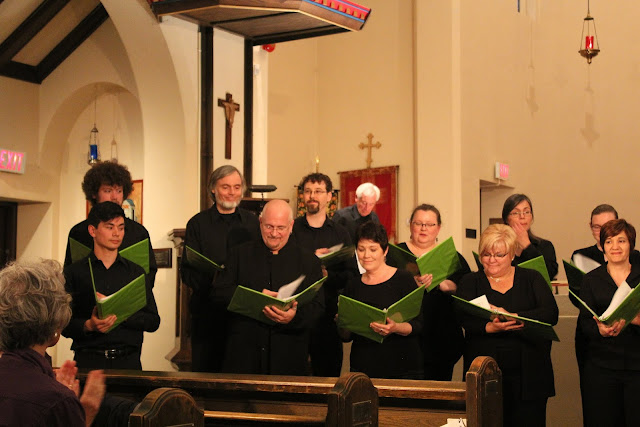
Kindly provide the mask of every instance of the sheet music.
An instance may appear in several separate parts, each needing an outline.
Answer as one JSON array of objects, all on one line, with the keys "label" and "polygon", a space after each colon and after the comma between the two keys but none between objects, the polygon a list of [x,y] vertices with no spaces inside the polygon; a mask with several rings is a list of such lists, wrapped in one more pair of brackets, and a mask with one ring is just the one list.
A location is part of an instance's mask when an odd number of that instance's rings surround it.
[{"label": "sheet music", "polygon": [[290,298],[305,278],[305,275],[302,275],[290,283],[279,288],[277,296],[278,299],[283,300]]},{"label": "sheet music", "polygon": [[606,318],[614,312],[615,310],[622,302],[632,290],[625,280],[618,288],[615,293],[609,306],[605,311],[600,317],[600,319]]},{"label": "sheet music", "polygon": [[572,259],[572,260],[576,267],[583,271],[583,272],[587,273],[601,266],[601,264],[597,262],[592,259],[581,254],[575,254]]}]

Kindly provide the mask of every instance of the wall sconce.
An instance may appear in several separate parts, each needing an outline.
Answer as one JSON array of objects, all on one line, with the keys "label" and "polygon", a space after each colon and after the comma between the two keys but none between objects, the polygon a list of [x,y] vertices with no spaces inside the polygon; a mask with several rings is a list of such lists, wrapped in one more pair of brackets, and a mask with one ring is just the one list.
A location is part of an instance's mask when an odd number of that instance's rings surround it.
[{"label": "wall sconce", "polygon": [[590,14],[590,9],[589,0],[588,1],[588,11],[586,16],[583,21],[582,34],[580,44],[581,49],[579,51],[580,55],[587,59],[588,64],[591,64],[593,57],[597,56],[600,51],[599,46],[594,18]]}]

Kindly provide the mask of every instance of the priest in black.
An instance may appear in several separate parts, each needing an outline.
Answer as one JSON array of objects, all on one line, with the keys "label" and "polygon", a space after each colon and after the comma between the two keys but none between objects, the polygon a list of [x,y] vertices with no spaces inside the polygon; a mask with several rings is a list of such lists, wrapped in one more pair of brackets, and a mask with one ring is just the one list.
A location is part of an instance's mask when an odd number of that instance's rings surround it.
[{"label": "priest in black", "polygon": [[[300,184],[303,194],[306,211],[305,215],[295,219],[293,229],[293,236],[299,245],[313,252],[317,255],[327,254],[330,248],[336,245],[348,246],[352,244],[348,231],[343,227],[327,217],[327,207],[332,197],[332,183],[329,177],[321,173],[313,173],[304,177]],[[337,312],[337,303],[338,295],[342,290],[348,280],[359,275],[354,255],[352,259],[327,266],[328,277],[323,286],[325,293],[325,312],[311,334],[311,345],[310,350],[313,376],[340,376],[342,360],[342,341],[339,336],[334,318]]]},{"label": "priest in black", "polygon": [[[251,212],[238,207],[245,188],[245,181],[239,170],[232,165],[224,165],[213,171],[209,179],[208,187],[214,202],[210,208],[195,215],[187,222],[184,246],[192,249],[220,265],[226,264],[228,252],[231,248],[247,241],[260,239],[259,223],[258,217]],[[181,278],[193,291],[190,301],[192,357],[192,371],[205,372],[220,372],[224,353],[224,346],[227,321],[226,306],[219,305],[211,307],[209,297],[212,285],[217,277],[216,273],[199,269],[188,262],[183,252],[181,267]]]},{"label": "priest in black", "polygon": [[124,212],[118,204],[111,202],[103,202],[95,205],[89,213],[88,222],[88,231],[93,238],[93,250],[89,256],[65,268],[64,273],[66,281],[65,288],[72,297],[72,319],[61,334],[73,340],[72,349],[76,353],[74,358],[79,368],[100,369],[142,369],[140,359],[143,337],[143,332],[154,332],[159,328],[160,320],[151,286],[146,281],[146,306],[109,331],[117,319],[113,314],[102,319],[98,315],[93,283],[97,293],[108,296],[118,291],[135,279],[144,274],[142,267],[120,256],[118,250],[122,242],[125,231]]},{"label": "priest in black", "polygon": [[[86,173],[81,185],[87,201],[93,206],[99,203],[107,201],[113,202],[121,206],[130,195],[133,189],[133,183],[131,175],[126,166],[110,161],[105,161],[93,165]],[[148,238],[149,264],[149,271],[146,277],[148,283],[153,289],[157,267],[148,231],[142,224],[125,217],[124,222],[125,231],[120,250],[125,249]],[[65,267],[79,260],[74,257],[72,252],[71,239],[91,249],[94,243],[93,238],[88,231],[89,221],[85,220],[73,226],[69,233],[64,263]]]},{"label": "priest in black", "polygon": [[[241,285],[275,297],[280,287],[305,274],[305,279],[294,293],[298,293],[322,278],[321,262],[313,253],[301,247],[289,238],[293,228],[293,215],[290,207],[284,200],[273,200],[266,204],[260,218],[261,240],[246,243],[231,250],[223,276],[212,290],[212,301],[228,304],[237,286]],[[274,323],[268,324],[237,314],[232,314],[229,323],[227,344],[222,372],[239,373],[289,375],[308,375],[309,332],[324,311],[324,297],[322,287],[312,301],[300,306],[295,305],[286,312],[271,306],[264,307],[263,314]]]}]

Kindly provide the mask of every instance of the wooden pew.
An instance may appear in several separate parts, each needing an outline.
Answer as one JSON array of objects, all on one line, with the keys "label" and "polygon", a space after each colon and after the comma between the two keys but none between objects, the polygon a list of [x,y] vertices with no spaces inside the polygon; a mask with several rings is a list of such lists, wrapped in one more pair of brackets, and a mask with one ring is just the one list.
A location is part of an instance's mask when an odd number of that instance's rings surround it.
[{"label": "wooden pew", "polygon": [[129,427],[155,427],[173,425],[191,425],[195,427],[204,427],[204,411],[198,407],[193,397],[183,390],[172,388],[160,388],[154,390],[148,394],[129,417]]},{"label": "wooden pew", "polygon": [[[105,370],[108,392],[140,401],[148,392],[161,387],[180,388],[187,391],[204,410],[206,425],[254,425],[258,424],[321,425],[349,426],[353,425],[410,426],[443,426],[449,418],[466,418],[468,427],[502,426],[502,397],[501,374],[494,360],[488,357],[479,357],[473,363],[466,377],[466,382],[452,382],[368,379],[365,375],[352,373],[338,378],[241,375],[180,372],[162,372]],[[366,386],[372,382],[375,388]]]}]

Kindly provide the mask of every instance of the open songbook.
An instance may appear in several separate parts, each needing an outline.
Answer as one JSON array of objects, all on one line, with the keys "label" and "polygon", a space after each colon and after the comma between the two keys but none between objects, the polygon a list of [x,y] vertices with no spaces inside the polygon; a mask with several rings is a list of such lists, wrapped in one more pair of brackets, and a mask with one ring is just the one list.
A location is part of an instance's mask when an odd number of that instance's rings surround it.
[{"label": "open songbook", "polygon": [[114,313],[117,319],[108,332],[112,330],[135,313],[146,306],[147,302],[146,293],[145,278],[144,274],[142,274],[115,293],[101,298],[97,295],[91,261],[89,259],[89,264],[90,272],[94,294],[96,301],[97,313],[99,318],[103,319]]},{"label": "open songbook", "polygon": [[433,274],[432,284],[426,289],[428,293],[461,267],[457,251],[451,236],[429,252],[419,257],[393,244],[389,243],[389,249],[388,256],[393,259],[397,267],[409,271],[415,275]]},{"label": "open songbook", "polygon": [[185,262],[199,272],[208,274],[213,275],[216,271],[220,271],[224,269],[224,265],[220,265],[208,258],[189,246],[185,246]]},{"label": "open songbook", "polygon": [[625,320],[624,328],[631,322],[640,311],[640,285],[632,289],[625,281],[619,286],[615,293],[609,306],[602,315],[598,315],[582,300],[570,288],[569,292],[594,316],[603,323],[610,325],[616,321],[621,319]]},{"label": "open songbook", "polygon": [[[551,282],[545,262],[543,256],[539,256],[532,259],[521,263],[517,265],[518,267],[536,270],[541,274],[551,289],[553,288]],[[482,271],[484,268],[480,260],[480,257],[478,253],[472,252],[477,265],[478,265],[479,271]]]},{"label": "open songbook", "polygon": [[523,328],[518,331],[528,335],[547,340],[560,341],[551,324],[528,318],[505,313],[492,309],[485,294],[470,301],[465,300],[457,296],[453,295],[454,300],[454,304],[461,310],[471,315],[485,319],[492,322],[496,317],[502,321],[515,320],[519,323],[525,324]]},{"label": "open songbook", "polygon": [[388,317],[397,323],[407,322],[419,315],[421,309],[425,286],[420,286],[386,309],[382,310],[372,306],[340,294],[338,301],[338,327],[345,329],[357,334],[380,343],[386,338],[373,331],[369,325],[372,321],[386,325]]},{"label": "open songbook", "polygon": [[267,324],[274,324],[274,322],[266,317],[263,312],[264,306],[274,306],[286,312],[292,306],[294,301],[297,301],[299,306],[311,302],[327,278],[326,276],[322,278],[301,292],[293,294],[304,280],[305,276],[302,275],[292,282],[279,288],[278,297],[273,297],[252,289],[238,285],[227,308],[230,311],[249,317]]},{"label": "open songbook", "polygon": [[355,248],[352,244],[344,247],[343,248],[344,244],[340,243],[329,248],[329,253],[320,255],[317,255],[321,262],[325,266],[332,266],[352,258],[355,256]]},{"label": "open songbook", "polygon": [[579,269],[586,274],[587,273],[601,266],[601,264],[594,260],[588,257],[578,253],[576,253],[572,258],[572,263]]},{"label": "open songbook", "polygon": [[[119,250],[119,254],[124,258],[130,260],[143,268],[146,274],[148,274],[150,270],[149,249],[149,239],[147,238],[126,248]],[[91,253],[92,249],[72,238],[69,238],[69,241],[72,263],[74,263],[86,257]]]},{"label": "open songbook", "polygon": [[585,274],[583,270],[563,259],[563,263],[567,279],[569,286],[569,290],[571,290],[574,295],[578,293],[581,287],[582,280]]}]

